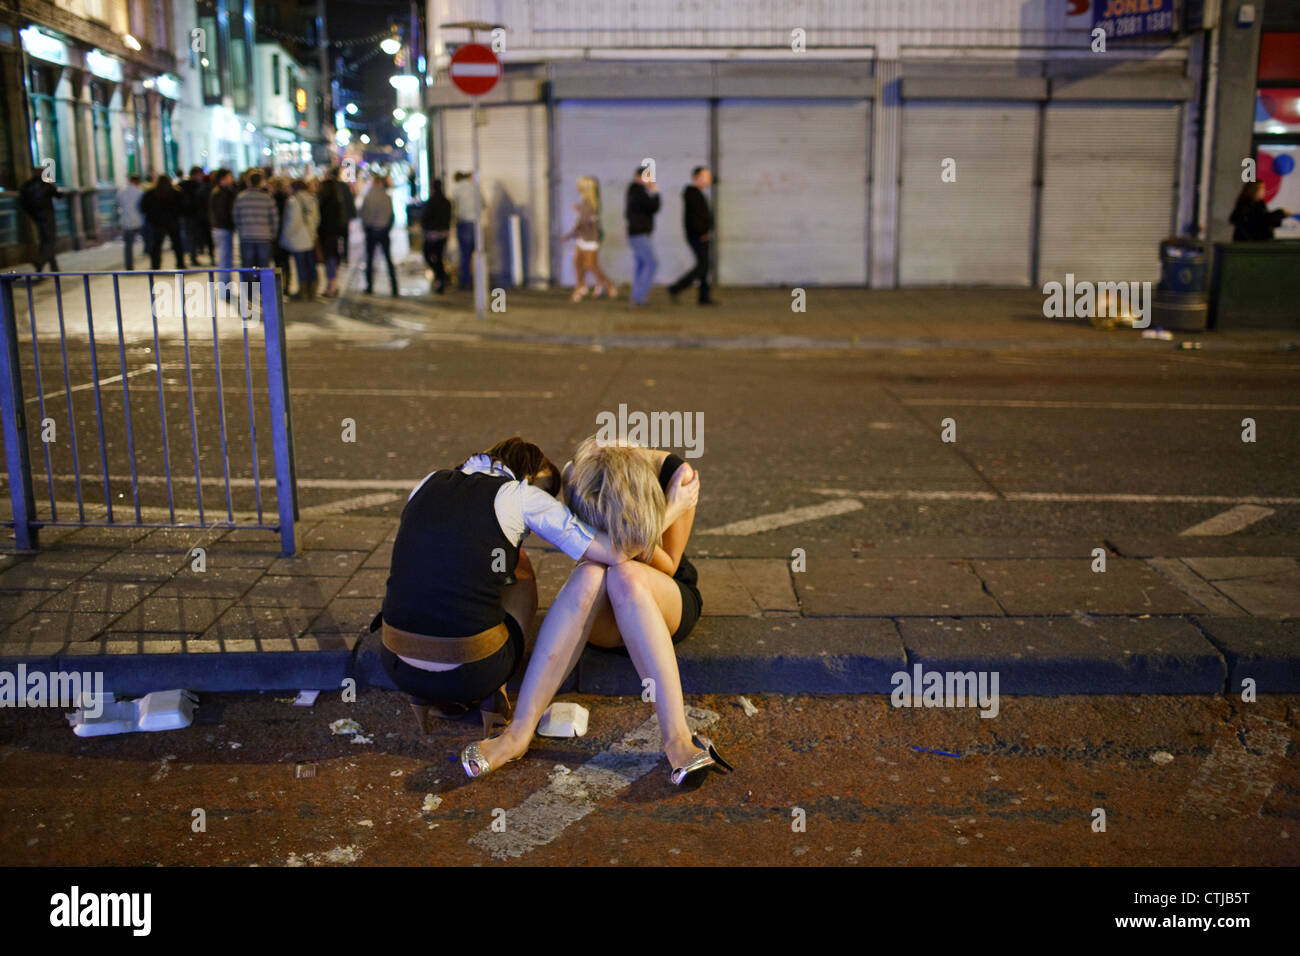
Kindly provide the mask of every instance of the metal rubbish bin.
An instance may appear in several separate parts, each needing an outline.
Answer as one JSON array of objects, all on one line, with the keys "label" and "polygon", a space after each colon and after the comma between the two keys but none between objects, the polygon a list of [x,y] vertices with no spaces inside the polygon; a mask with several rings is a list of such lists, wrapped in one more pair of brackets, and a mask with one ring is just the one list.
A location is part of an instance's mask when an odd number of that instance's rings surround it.
[{"label": "metal rubbish bin", "polygon": [[1160,242],[1161,278],[1159,285],[1160,290],[1177,293],[1201,292],[1207,289],[1208,261],[1205,243],[1195,239],[1182,237],[1172,237]]},{"label": "metal rubbish bin", "polygon": [[1182,237],[1171,237],[1160,243],[1161,279],[1153,295],[1151,327],[1177,331],[1200,331],[1206,329],[1209,315],[1208,260],[1205,243],[1195,239]]},{"label": "metal rubbish bin", "polygon": [[1153,292],[1153,298],[1150,327],[1176,331],[1202,331],[1207,328],[1209,308],[1209,293],[1205,291],[1189,292],[1174,292],[1158,289]]}]

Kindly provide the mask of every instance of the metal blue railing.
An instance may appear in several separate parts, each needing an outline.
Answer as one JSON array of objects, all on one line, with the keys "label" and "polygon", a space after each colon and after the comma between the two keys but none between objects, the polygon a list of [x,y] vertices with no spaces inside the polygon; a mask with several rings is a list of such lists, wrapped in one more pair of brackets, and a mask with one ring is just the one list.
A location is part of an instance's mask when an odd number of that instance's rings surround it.
[{"label": "metal blue railing", "polygon": [[[145,527],[252,527],[279,532],[282,554],[295,552],[294,525],[298,509],[280,276],[274,269],[190,270],[140,272],[0,273],[0,410],[17,548],[34,548],[39,528],[49,525],[129,525]],[[183,354],[197,521],[180,520],[174,466],[166,400],[180,390],[164,373],[163,348]],[[243,381],[247,423],[228,418],[218,316],[228,305],[232,288],[238,291],[242,333]],[[208,419],[196,397],[196,374],[208,370],[198,365],[201,343],[193,340],[191,321],[207,317],[191,313],[192,276],[207,276],[201,311],[211,312],[212,354],[217,435],[208,435],[200,428]],[[273,524],[264,511],[257,433],[258,404],[255,400],[255,348],[249,334],[255,314],[262,326],[267,403],[260,412],[269,419],[276,498]],[[133,414],[130,378],[152,372],[156,388],[161,476],[140,474],[140,404]],[[95,477],[82,474],[75,392],[92,390],[100,472],[96,484],[103,497],[103,516],[89,515],[83,484]],[[92,286],[103,304],[109,293],[115,315],[118,375],[101,378]],[[64,287],[81,285],[91,384],[75,386],[69,354],[70,323],[77,323],[75,293],[69,301]],[[124,324],[123,286],[144,283],[149,299],[149,327],[132,340]],[[204,501],[202,465],[205,445],[210,452],[219,447],[224,507],[215,519]],[[53,450],[65,447],[46,438],[45,431],[59,427],[48,413],[58,398],[66,400],[70,476],[57,475]],[[50,393],[46,388],[41,346],[52,344],[56,318],[63,392]],[[49,516],[38,514],[29,442],[41,441]],[[166,491],[165,520],[145,520],[165,509],[142,504],[142,485],[160,480]],[[179,288],[179,315],[161,317],[180,321],[160,331],[159,294]],[[246,474],[232,474],[231,441],[248,442],[251,467]],[[76,515],[60,514],[55,484],[70,482],[75,486]],[[121,489],[129,471],[130,513],[114,508],[114,488]],[[35,396],[24,390],[23,346],[30,348]],[[235,486],[251,485],[250,510],[236,512]],[[153,361],[132,370],[127,348],[152,351]],[[27,404],[35,401],[42,425],[35,433],[28,427]],[[121,409],[106,407],[113,394],[107,387],[120,377]],[[52,278],[53,296],[35,294]],[[17,302],[26,306],[21,334]],[[125,439],[125,462],[119,449]]]}]

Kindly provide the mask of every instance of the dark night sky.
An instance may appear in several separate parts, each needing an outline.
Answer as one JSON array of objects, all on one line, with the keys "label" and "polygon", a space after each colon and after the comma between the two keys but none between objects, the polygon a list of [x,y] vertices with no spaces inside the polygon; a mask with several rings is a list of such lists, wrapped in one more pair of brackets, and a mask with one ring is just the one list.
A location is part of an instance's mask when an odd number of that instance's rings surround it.
[{"label": "dark night sky", "polygon": [[[342,49],[347,69],[345,85],[351,91],[360,111],[355,117],[349,117],[349,124],[358,127],[364,124],[374,124],[368,131],[374,141],[391,143],[394,137],[404,135],[392,122],[391,112],[395,104],[394,91],[387,80],[394,73],[393,58],[378,51],[378,40],[373,43],[360,44],[352,43]],[[406,24],[410,16],[410,0],[326,0],[327,29],[331,42],[353,40],[385,32],[394,19]],[[416,6],[423,21],[423,3]]]}]

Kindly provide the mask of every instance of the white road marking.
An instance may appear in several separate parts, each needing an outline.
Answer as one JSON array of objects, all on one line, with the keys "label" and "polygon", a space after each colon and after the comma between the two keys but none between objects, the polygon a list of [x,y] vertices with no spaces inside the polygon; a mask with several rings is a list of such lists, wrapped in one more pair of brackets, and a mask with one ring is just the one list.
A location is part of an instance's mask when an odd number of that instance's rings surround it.
[{"label": "white road marking", "polygon": [[[1300,497],[1265,497],[1253,496],[1114,493],[1014,492],[1006,492],[1001,499],[1014,502],[1179,504],[1222,504],[1291,505],[1300,504]],[[813,488],[812,493],[842,497],[854,497],[870,500],[968,500],[991,501],[999,500],[999,496],[991,492],[963,491],[886,491]]]},{"label": "white road marking", "polygon": [[[126,373],[128,378],[157,371],[157,365],[150,364],[138,369]],[[109,377],[99,379],[98,383],[101,388],[105,386],[121,382],[123,377],[120,373]],[[70,393],[65,388],[57,391],[44,393],[43,399],[47,402]],[[93,381],[73,386],[70,392],[80,392],[94,389],[96,383]],[[42,397],[39,393],[25,400],[25,404],[39,403]],[[164,364],[164,371],[175,367]]]},{"label": "white road marking", "polygon": [[1158,410],[1261,411],[1300,411],[1300,405],[1225,404],[1211,403],[1116,402],[1084,401],[1020,400],[940,398],[905,398],[898,400],[904,405],[934,407],[957,406],[981,407],[1067,409]]},{"label": "white road marking", "polygon": [[842,499],[817,505],[791,509],[782,512],[755,517],[713,528],[698,531],[697,534],[749,535],[861,509],[864,505],[855,499]]},{"label": "white road marking", "polygon": [[1249,504],[1241,504],[1212,517],[1181,532],[1181,536],[1220,536],[1234,533],[1275,513],[1275,509]]},{"label": "white road marking", "polygon": [[[617,744],[587,761],[571,773],[557,773],[548,786],[530,795],[518,806],[505,812],[505,832],[493,832],[490,826],[476,834],[468,842],[499,860],[519,857],[558,838],[566,828],[596,810],[598,802],[611,798],[654,769],[664,763],[657,717],[651,717]],[[687,706],[685,714],[692,731],[704,729],[721,719],[717,713]]]},{"label": "white road marking", "polygon": [[350,511],[379,506],[399,499],[403,496],[385,492],[380,492],[299,509],[300,520],[308,518],[344,513]]},{"label": "white road marking", "polygon": [[1177,558],[1148,558],[1145,562],[1185,593],[1206,607],[1210,612],[1220,616],[1231,617],[1244,617],[1246,612],[1220,592],[1211,584],[1203,579]]}]

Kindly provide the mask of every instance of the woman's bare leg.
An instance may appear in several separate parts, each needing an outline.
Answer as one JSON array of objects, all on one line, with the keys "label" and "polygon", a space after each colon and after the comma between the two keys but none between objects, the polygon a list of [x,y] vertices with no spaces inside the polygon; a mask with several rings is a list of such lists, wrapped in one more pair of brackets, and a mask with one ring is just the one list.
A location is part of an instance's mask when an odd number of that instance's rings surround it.
[{"label": "woman's bare leg", "polygon": [[603,271],[600,266],[598,256],[598,252],[591,253],[590,268],[596,278],[598,283],[604,285],[611,296],[615,294],[617,288],[615,284]]},{"label": "woman's bare leg", "polygon": [[605,566],[583,561],[573,571],[545,617],[530,659],[516,704],[513,719],[501,736],[479,742],[480,749],[490,766],[495,767],[526,752],[543,712],[577,662],[602,602],[607,610]]},{"label": "woman's bare leg", "polygon": [[606,576],[606,589],[622,636],[639,677],[652,679],[654,707],[659,719],[662,745],[672,767],[682,767],[700,751],[691,741],[692,735],[686,720],[684,700],[674,647],[666,618],[680,621],[681,609],[680,592],[672,578],[641,562],[630,561],[610,568]]}]

